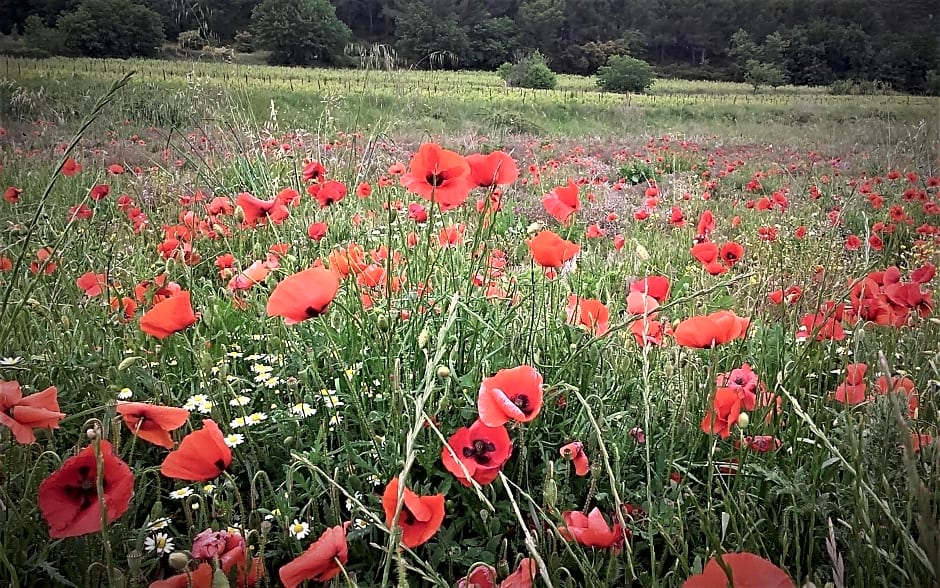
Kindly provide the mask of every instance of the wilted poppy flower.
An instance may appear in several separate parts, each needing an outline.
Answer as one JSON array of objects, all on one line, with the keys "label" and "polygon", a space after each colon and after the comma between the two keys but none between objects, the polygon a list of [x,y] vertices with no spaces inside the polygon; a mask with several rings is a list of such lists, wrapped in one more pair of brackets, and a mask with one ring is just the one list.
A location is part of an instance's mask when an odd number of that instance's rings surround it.
[{"label": "wilted poppy flower", "polygon": [[580,252],[580,247],[576,244],[563,239],[553,231],[543,230],[527,242],[533,258],[540,266],[548,268],[560,268]]},{"label": "wilted poppy flower", "polygon": [[744,445],[751,450],[760,453],[764,453],[774,451],[780,448],[782,444],[781,440],[771,435],[758,435],[754,436],[744,436]]},{"label": "wilted poppy flower", "polygon": [[542,375],[531,366],[523,365],[513,368],[499,370],[494,376],[483,379],[478,398],[478,411],[480,420],[489,427],[496,427],[503,425],[511,420],[518,422],[531,422],[538,414],[542,405]]},{"label": "wilted poppy flower", "polygon": [[569,178],[567,186],[562,186],[554,188],[551,192],[543,195],[542,202],[547,212],[560,222],[566,223],[573,214],[582,208],[579,198],[579,188],[577,184]]},{"label": "wilted poppy flower", "polygon": [[590,547],[619,549],[623,542],[624,532],[619,522],[615,523],[610,527],[599,509],[595,507],[587,516],[580,511],[567,511],[562,514],[565,524],[557,530],[565,540],[572,540],[582,545]]},{"label": "wilted poppy flower", "polygon": [[721,567],[717,557],[711,558],[706,564],[702,572],[689,578],[683,583],[682,588],[722,588],[732,585],[736,588],[795,588],[795,584],[783,570],[769,561],[754,554],[746,552],[722,554],[721,558],[726,568]]},{"label": "wilted poppy flower", "polygon": [[321,267],[314,267],[294,274],[286,278],[278,284],[270,296],[267,305],[267,316],[283,316],[287,325],[292,325],[325,313],[338,292],[339,284],[339,277],[334,271]]},{"label": "wilted poppy flower", "polygon": [[673,335],[679,345],[696,348],[709,348],[726,343],[744,336],[749,324],[749,318],[739,317],[732,311],[719,311],[708,315],[692,317],[680,322],[675,329]]},{"label": "wilted poppy flower", "polygon": [[480,485],[486,485],[495,480],[499,472],[511,455],[512,443],[504,426],[492,427],[487,426],[478,419],[469,428],[463,427],[457,430],[450,438],[442,450],[442,460],[445,467],[451,473],[465,486],[471,486],[467,475]]},{"label": "wilted poppy flower", "polygon": [[144,440],[164,448],[173,449],[174,443],[168,432],[178,428],[187,422],[190,412],[182,408],[156,405],[137,402],[118,402],[116,409],[117,413],[121,415],[126,425],[135,435]]},{"label": "wilted poppy flower", "polygon": [[589,472],[590,468],[589,460],[584,450],[583,443],[579,441],[573,441],[560,448],[560,454],[562,458],[569,459],[573,461],[575,468],[575,472],[577,476],[584,476]]},{"label": "wilted poppy flower", "polygon": [[476,154],[470,154],[465,158],[470,168],[470,178],[477,187],[487,187],[511,184],[518,178],[519,172],[516,162],[509,154],[497,150],[486,155]]},{"label": "wilted poppy flower", "polygon": [[180,444],[179,448],[167,455],[161,466],[161,473],[166,477],[194,482],[211,480],[219,475],[231,464],[232,458],[231,450],[225,443],[224,438],[217,424],[212,419],[204,419],[202,429],[187,434]]},{"label": "wilted poppy flower", "polygon": [[191,303],[189,291],[182,291],[157,303],[140,318],[140,327],[142,331],[159,339],[165,338],[194,324],[197,319]]},{"label": "wilted poppy flower", "polygon": [[723,438],[730,436],[730,427],[737,423],[741,410],[741,399],[739,393],[731,388],[718,388],[715,393],[712,404],[702,421],[701,428],[707,434],[718,434]]},{"label": "wilted poppy flower", "polygon": [[[102,439],[98,444],[102,460],[104,497],[99,497],[97,489],[98,467],[94,447],[89,445],[75,456],[64,461],[59,469],[43,481],[38,490],[38,505],[43,517],[49,525],[50,537],[55,539],[78,536],[100,531],[104,517],[109,525],[127,511],[133,490],[134,478],[129,466],[112,452],[111,443]],[[103,498],[106,515],[102,517],[100,498]]]},{"label": "wilted poppy flower", "polygon": [[444,149],[436,144],[422,144],[410,162],[410,172],[401,176],[401,184],[411,192],[439,204],[442,210],[448,210],[462,204],[474,186],[469,176],[470,167],[465,158],[455,152]]},{"label": "wilted poppy flower", "polygon": [[49,387],[42,391],[23,398],[20,384],[16,381],[0,381],[0,424],[10,429],[18,443],[29,444],[36,442],[35,429],[58,429],[59,421],[67,415],[60,412],[57,397],[57,388]]},{"label": "wilted poppy flower", "polygon": [[[408,488],[403,487],[403,501],[397,522],[402,531],[401,544],[412,549],[428,541],[439,529],[443,521],[445,510],[444,506],[445,498],[443,494],[424,496],[419,496]],[[383,494],[382,503],[386,518],[385,525],[391,528],[396,510],[400,485],[400,479],[396,476],[388,484]]]},{"label": "wilted poppy flower", "polygon": [[573,294],[568,297],[568,305],[566,311],[567,323],[579,325],[583,327],[595,337],[600,337],[607,333],[609,326],[609,311],[600,300],[580,298]]},{"label": "wilted poppy flower", "polygon": [[285,588],[294,588],[307,580],[318,582],[327,582],[339,574],[342,565],[346,565],[348,558],[348,547],[347,543],[345,525],[337,525],[326,530],[317,541],[310,545],[304,553],[279,569],[279,577]]}]

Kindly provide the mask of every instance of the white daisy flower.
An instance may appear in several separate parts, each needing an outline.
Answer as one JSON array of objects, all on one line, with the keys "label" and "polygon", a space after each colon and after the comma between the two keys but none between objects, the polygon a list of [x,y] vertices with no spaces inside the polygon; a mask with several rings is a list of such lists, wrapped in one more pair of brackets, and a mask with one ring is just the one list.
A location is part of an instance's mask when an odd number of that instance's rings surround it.
[{"label": "white daisy flower", "polygon": [[305,403],[297,403],[290,407],[290,412],[295,415],[302,417],[308,417],[316,415],[316,410],[312,408],[309,404]]},{"label": "white daisy flower", "polygon": [[166,517],[160,517],[150,522],[146,529],[151,530],[158,530],[163,529],[169,527],[170,519]]},{"label": "white daisy flower", "polygon": [[295,518],[288,528],[289,532],[298,540],[305,538],[309,533],[309,527],[308,523],[304,522],[300,522]]},{"label": "white daisy flower", "polygon": [[17,356],[18,357],[6,357],[0,358],[0,366],[5,367],[10,367],[18,365],[22,360],[22,358]]},{"label": "white daisy flower", "polygon": [[266,413],[262,412],[256,412],[249,415],[245,419],[247,425],[254,425],[268,419]]},{"label": "white daisy flower", "polygon": [[218,487],[214,484],[209,483],[209,484],[204,485],[202,489],[205,494],[211,494]]},{"label": "white daisy flower", "polygon": [[181,500],[193,495],[193,489],[189,487],[185,487],[172,491],[169,494],[170,498]]},{"label": "white daisy flower", "polygon": [[117,395],[117,399],[124,400],[130,399],[133,395],[133,391],[127,387],[123,387]]},{"label": "white daisy flower", "polygon": [[229,401],[229,405],[233,407],[240,407],[248,405],[251,401],[250,397],[243,395],[239,395]]},{"label": "white daisy flower", "polygon": [[243,427],[247,425],[246,418],[244,417],[237,417],[230,422],[230,428],[236,429]]},{"label": "white daisy flower", "polygon": [[361,518],[353,518],[353,527],[358,530],[365,529],[368,525],[367,521]]},{"label": "white daisy flower", "polygon": [[149,552],[154,552],[158,554],[164,554],[172,552],[174,548],[173,540],[165,533],[158,533],[153,536],[147,537],[144,542],[144,549]]},{"label": "white daisy flower", "polygon": [[244,442],[244,435],[237,433],[231,433],[224,438],[224,442],[229,448],[233,448],[239,445]]}]

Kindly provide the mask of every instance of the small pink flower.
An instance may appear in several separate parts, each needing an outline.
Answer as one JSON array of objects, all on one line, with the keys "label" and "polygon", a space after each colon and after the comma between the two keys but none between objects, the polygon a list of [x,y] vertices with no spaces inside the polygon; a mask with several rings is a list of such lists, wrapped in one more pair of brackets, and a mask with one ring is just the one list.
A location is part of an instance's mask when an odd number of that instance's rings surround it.
[{"label": "small pink flower", "polygon": [[637,443],[641,444],[645,443],[646,439],[644,431],[641,427],[634,427],[629,430],[629,435],[637,441]]}]

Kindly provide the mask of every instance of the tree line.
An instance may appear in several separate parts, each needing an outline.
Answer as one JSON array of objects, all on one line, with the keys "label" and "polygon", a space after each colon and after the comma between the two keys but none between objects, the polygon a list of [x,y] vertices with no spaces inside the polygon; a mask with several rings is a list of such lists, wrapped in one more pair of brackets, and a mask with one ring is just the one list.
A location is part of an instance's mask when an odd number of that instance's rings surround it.
[{"label": "tree line", "polygon": [[244,51],[269,49],[272,61],[288,64],[351,64],[349,43],[393,49],[398,59],[418,67],[453,67],[491,70],[537,49],[556,72],[592,74],[613,55],[628,55],[650,61],[661,75],[722,80],[763,79],[765,83],[827,85],[839,80],[878,81],[899,91],[929,92],[940,78],[940,24],[935,0],[666,0],[17,0],[0,0],[0,32],[53,44],[55,52],[122,56],[153,53],[163,40],[220,46],[228,45]]}]

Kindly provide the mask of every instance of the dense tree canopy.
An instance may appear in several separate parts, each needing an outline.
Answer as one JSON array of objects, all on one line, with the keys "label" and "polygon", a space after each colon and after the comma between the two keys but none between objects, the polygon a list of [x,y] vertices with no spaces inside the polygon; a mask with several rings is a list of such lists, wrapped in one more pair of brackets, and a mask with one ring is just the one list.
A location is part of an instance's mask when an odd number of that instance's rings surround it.
[{"label": "dense tree canopy", "polygon": [[[592,74],[613,55],[629,55],[650,61],[664,75],[745,80],[747,58],[779,71],[786,79],[799,84],[827,84],[839,79],[880,80],[900,90],[925,91],[929,71],[938,69],[938,4],[933,0],[895,0],[887,3],[868,0],[331,0],[309,0],[306,4],[332,5],[339,20],[351,29],[351,39],[394,47],[403,61],[423,67],[436,63],[427,56],[445,51],[457,58],[447,63],[454,67],[491,69],[525,51],[541,50],[555,71]],[[198,30],[212,43],[231,44],[238,32],[253,31],[252,13],[257,14],[262,0],[126,0],[131,4],[145,6],[160,14],[167,37],[174,40],[181,31]],[[0,0],[0,32],[22,31],[28,16],[37,14],[49,28],[79,9],[80,0]],[[341,62],[342,51],[333,40],[315,51],[276,49],[276,58],[289,63]],[[753,51],[744,61],[734,51],[736,37]],[[265,3],[295,6],[297,0]],[[290,36],[284,22],[284,40]]]}]

